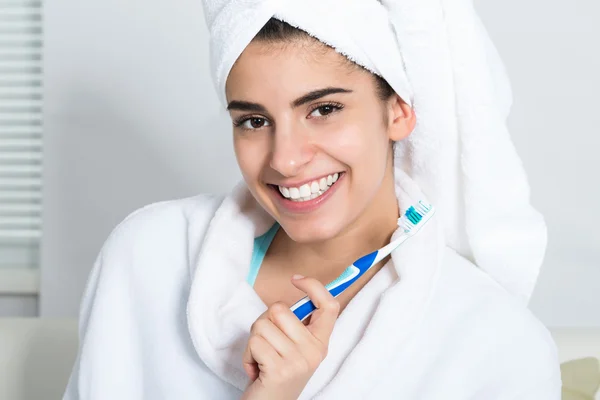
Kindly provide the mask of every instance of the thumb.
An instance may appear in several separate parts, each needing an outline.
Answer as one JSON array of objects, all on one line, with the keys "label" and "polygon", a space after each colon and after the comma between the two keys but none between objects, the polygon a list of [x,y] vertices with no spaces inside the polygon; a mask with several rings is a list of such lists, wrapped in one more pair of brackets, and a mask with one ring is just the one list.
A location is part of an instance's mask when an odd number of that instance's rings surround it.
[{"label": "thumb", "polygon": [[305,292],[314,304],[316,309],[312,314],[310,318],[310,322],[306,325],[308,330],[318,339],[324,343],[328,343],[331,334],[340,311],[340,304],[338,300],[334,298],[321,282],[316,279],[306,277],[296,276],[292,280],[293,284],[301,290]]}]

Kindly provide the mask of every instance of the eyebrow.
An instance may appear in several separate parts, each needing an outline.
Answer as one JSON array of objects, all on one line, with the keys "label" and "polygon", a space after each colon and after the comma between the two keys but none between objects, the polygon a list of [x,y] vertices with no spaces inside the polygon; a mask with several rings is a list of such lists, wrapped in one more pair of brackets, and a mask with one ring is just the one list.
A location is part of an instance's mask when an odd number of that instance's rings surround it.
[{"label": "eyebrow", "polygon": [[[293,101],[291,104],[292,108],[296,108],[313,101],[332,94],[343,93],[352,93],[352,90],[335,87],[329,87],[310,92]],[[229,103],[227,109],[229,111],[233,110],[253,112],[267,113],[266,108],[261,104],[244,101],[240,101],[234,100]]]},{"label": "eyebrow", "polygon": [[347,89],[334,87],[330,87],[321,89],[310,92],[297,99],[292,102],[292,107],[295,108],[303,105],[310,102],[314,101],[331,94],[344,93],[351,93],[352,91]]}]

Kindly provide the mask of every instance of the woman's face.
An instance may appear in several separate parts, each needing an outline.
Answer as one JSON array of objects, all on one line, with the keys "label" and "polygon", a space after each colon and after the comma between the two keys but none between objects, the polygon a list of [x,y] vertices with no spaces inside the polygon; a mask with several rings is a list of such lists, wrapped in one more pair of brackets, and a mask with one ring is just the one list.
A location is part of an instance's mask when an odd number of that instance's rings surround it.
[{"label": "woman's face", "polygon": [[394,125],[395,101],[383,101],[378,97],[376,81],[371,74],[348,63],[346,59],[333,50],[311,39],[282,44],[252,42],[238,59],[227,80],[226,91],[230,113],[234,126],[234,143],[236,156],[243,176],[252,194],[265,210],[278,221],[292,240],[299,242],[313,242],[327,240],[351,229],[357,220],[368,218],[381,196],[394,196],[391,151],[391,140],[398,140],[410,134],[411,126],[400,132]]}]

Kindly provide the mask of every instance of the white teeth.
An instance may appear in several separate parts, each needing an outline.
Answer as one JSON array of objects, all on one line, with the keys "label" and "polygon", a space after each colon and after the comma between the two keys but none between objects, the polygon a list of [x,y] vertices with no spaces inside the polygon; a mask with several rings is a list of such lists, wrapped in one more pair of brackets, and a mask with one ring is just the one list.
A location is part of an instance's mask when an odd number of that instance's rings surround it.
[{"label": "white teeth", "polygon": [[327,183],[327,179],[325,178],[321,178],[321,180],[319,182],[319,187],[321,191],[322,191],[326,190],[328,186]]},{"label": "white teeth", "polygon": [[300,202],[315,199],[323,194],[338,180],[340,175],[339,172],[303,185],[299,187],[291,187],[291,188],[280,186],[278,187],[281,194],[286,198]]},{"label": "white teeth", "polygon": [[290,193],[290,197],[294,200],[299,198],[300,196],[300,192],[298,188],[291,188],[289,189]]},{"label": "white teeth", "polygon": [[311,183],[311,193],[314,194],[318,193],[320,189],[319,185],[320,184],[315,181]]},{"label": "white teeth", "polygon": [[299,190],[301,198],[302,197],[310,197],[311,193],[311,190],[309,185],[307,184],[305,184],[301,186]]},{"label": "white teeth", "polygon": [[288,188],[279,186],[279,189],[282,195],[286,198],[290,198],[290,190]]}]

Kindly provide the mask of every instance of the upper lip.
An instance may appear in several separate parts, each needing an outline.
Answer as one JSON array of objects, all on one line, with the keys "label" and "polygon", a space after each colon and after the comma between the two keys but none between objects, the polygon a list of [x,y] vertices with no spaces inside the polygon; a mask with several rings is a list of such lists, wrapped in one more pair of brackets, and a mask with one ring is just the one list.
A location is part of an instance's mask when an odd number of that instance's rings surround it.
[{"label": "upper lip", "polygon": [[339,172],[335,172],[329,173],[312,178],[300,181],[288,182],[273,183],[273,185],[278,186],[291,188],[289,187],[301,187],[302,185],[310,183],[314,181],[318,181],[322,179],[323,178],[327,178],[327,176],[336,174],[336,173],[340,174],[344,172],[342,171],[337,171]]}]

